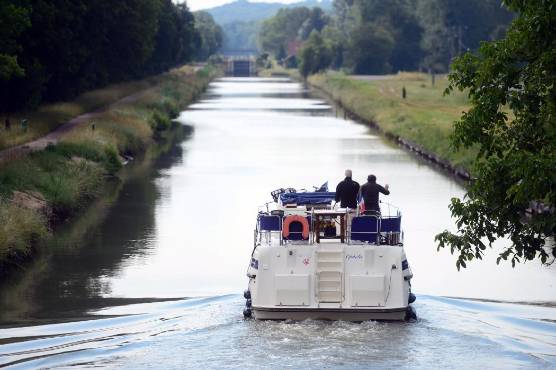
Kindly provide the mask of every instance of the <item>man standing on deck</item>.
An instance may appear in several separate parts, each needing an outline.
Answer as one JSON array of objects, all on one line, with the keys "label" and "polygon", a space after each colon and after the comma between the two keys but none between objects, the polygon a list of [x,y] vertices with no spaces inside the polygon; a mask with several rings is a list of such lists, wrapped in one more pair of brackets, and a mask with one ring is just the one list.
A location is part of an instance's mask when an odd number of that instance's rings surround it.
[{"label": "man standing on deck", "polygon": [[357,209],[357,195],[361,186],[356,182],[352,180],[352,172],[349,168],[345,172],[345,179],[338,184],[336,189],[335,200],[336,202],[340,201],[341,202],[340,206],[343,208]]},{"label": "man standing on deck", "polygon": [[379,200],[379,193],[390,195],[388,183],[384,187],[376,183],[376,175],[368,175],[368,182],[361,186],[361,194],[364,201],[365,207],[365,214],[373,214],[380,213]]}]

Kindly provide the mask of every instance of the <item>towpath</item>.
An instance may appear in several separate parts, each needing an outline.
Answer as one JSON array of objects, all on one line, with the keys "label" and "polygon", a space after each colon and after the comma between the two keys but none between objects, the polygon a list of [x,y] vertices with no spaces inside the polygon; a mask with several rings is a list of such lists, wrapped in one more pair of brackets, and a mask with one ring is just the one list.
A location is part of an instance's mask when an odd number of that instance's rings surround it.
[{"label": "towpath", "polygon": [[393,75],[352,75],[348,77],[351,79],[363,81],[377,81],[386,80],[393,77],[391,76]]},{"label": "towpath", "polygon": [[[116,106],[131,103],[135,101],[149,90],[149,88],[132,94],[94,111],[82,114],[68,121],[46,135],[23,144],[2,150],[0,150],[0,165],[22,157],[30,153],[43,150],[49,145],[56,144],[68,133],[78,126],[88,124],[97,116]],[[193,65],[191,74],[194,74],[204,67],[204,64]]]},{"label": "towpath", "polygon": [[131,103],[137,100],[140,96],[144,94],[146,90],[143,90],[139,92],[128,96],[94,111],[82,114],[68,121],[46,135],[42,137],[20,145],[5,149],[0,151],[0,165],[22,157],[30,153],[43,150],[49,145],[58,143],[61,139],[64,136],[78,126],[90,123],[94,118],[112,108],[119,105]]}]

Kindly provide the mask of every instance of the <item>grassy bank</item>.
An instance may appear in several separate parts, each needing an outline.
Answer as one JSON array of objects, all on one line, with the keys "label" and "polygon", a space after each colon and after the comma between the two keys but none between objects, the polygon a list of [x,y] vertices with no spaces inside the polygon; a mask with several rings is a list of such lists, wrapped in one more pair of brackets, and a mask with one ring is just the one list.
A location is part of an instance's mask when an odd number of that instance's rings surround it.
[{"label": "grassy bank", "polygon": [[60,143],[12,162],[0,168],[0,274],[18,265],[49,237],[53,226],[73,215],[99,196],[103,184],[116,174],[126,160],[141,154],[172,128],[171,119],[200,95],[218,71],[208,68],[194,73],[188,66],[154,78],[154,84],[130,99],[111,107],[94,118],[94,124],[78,126],[62,138]]},{"label": "grassy bank", "polygon": [[259,76],[264,77],[290,77],[299,80],[301,79],[301,75],[297,69],[287,69],[278,64],[275,60],[271,60],[272,66],[271,68],[260,69],[258,72]]},{"label": "grassy bank", "polygon": [[[21,144],[43,136],[76,116],[102,108],[132,94],[158,85],[164,77],[164,75],[151,77],[146,79],[111,85],[107,87],[87,92],[77,97],[76,100],[42,105],[36,110],[32,111],[12,113],[1,117],[0,134],[0,150]],[[12,127],[8,130],[5,127],[5,119],[8,117]],[[26,131],[22,128],[20,123],[24,119],[28,121]]]},{"label": "grassy bank", "polygon": [[[455,168],[461,168],[472,172],[472,164],[476,154],[475,150],[464,150],[456,152],[450,147],[449,137],[453,131],[453,124],[468,107],[466,94],[456,92],[448,96],[442,96],[448,82],[445,77],[437,77],[435,86],[432,86],[430,77],[424,74],[414,73],[403,73],[380,79],[360,79],[339,73],[316,74],[309,78],[309,83],[326,93],[348,110],[354,113],[365,121],[372,122],[387,135],[396,137],[440,158],[447,161]],[[406,88],[406,99],[402,98],[402,89]]]},{"label": "grassy bank", "polygon": [[[397,139],[411,148],[419,151],[426,157],[444,165],[449,165],[460,174],[473,173],[473,161],[477,154],[476,150],[463,150],[456,152],[451,148],[449,138],[453,130],[453,123],[461,117],[462,112],[469,108],[466,94],[457,91],[448,96],[442,95],[448,84],[446,76],[437,76],[434,87],[429,75],[418,73],[404,73],[388,76],[373,77],[351,76],[336,72],[329,72],[310,76],[307,82],[314,87],[322,91],[348,111],[364,121],[371,123],[388,136]],[[302,79],[297,69],[286,69],[274,63],[273,68],[260,71],[262,76],[288,76],[295,79]],[[404,86],[406,90],[406,98],[401,97]]]}]

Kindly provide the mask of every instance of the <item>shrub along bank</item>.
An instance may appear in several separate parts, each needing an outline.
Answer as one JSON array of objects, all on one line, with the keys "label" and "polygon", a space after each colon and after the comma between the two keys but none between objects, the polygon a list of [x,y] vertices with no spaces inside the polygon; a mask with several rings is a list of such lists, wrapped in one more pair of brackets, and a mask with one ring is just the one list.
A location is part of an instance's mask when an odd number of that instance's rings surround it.
[{"label": "shrub along bank", "polygon": [[100,189],[111,177],[115,176],[125,161],[142,153],[172,128],[172,120],[184,108],[198,97],[218,72],[210,67],[194,72],[188,67],[177,69],[160,76],[157,84],[95,116],[91,123],[78,126],[64,136],[58,144],[49,146],[46,150],[34,153],[5,165],[0,170],[0,277],[33,255],[34,251],[48,238],[53,226],[69,217],[89,204],[92,199],[100,196]]}]

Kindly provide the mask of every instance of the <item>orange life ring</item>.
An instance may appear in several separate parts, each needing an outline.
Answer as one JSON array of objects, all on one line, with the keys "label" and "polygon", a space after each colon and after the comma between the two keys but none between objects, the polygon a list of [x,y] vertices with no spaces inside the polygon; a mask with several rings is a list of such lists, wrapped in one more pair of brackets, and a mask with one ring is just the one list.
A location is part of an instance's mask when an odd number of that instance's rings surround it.
[{"label": "orange life ring", "polygon": [[306,217],[305,217],[298,215],[290,215],[285,218],[283,225],[283,236],[284,238],[288,238],[290,234],[290,226],[292,222],[300,222],[302,225],[302,235],[303,239],[308,239],[309,237],[309,223]]}]

